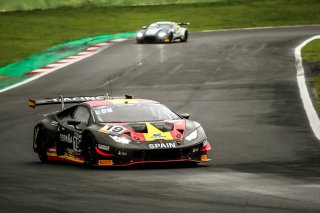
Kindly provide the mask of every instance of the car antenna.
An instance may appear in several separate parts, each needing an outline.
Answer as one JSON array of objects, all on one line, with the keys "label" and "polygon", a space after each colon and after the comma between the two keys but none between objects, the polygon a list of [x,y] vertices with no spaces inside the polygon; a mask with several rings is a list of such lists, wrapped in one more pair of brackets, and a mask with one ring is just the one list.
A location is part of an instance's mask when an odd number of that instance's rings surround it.
[{"label": "car antenna", "polygon": [[111,91],[105,93],[107,94],[104,96],[105,101],[107,99],[113,99],[112,92],[112,86],[110,74],[108,71],[107,75],[108,75],[109,89]]},{"label": "car antenna", "polygon": [[61,103],[62,111],[65,107],[63,95],[60,95]]}]

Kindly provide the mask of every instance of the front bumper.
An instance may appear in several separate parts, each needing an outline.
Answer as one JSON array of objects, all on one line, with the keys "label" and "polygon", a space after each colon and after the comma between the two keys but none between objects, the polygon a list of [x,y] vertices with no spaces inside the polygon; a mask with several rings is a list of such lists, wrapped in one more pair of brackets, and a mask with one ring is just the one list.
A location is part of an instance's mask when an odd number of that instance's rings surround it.
[{"label": "front bumper", "polygon": [[205,147],[203,146],[203,142],[192,146],[170,149],[153,149],[135,150],[129,149],[115,148],[112,150],[112,154],[104,152],[96,148],[98,156],[97,166],[128,166],[136,164],[146,163],[169,162],[193,162],[200,163],[209,161],[207,153],[211,148],[210,144]]},{"label": "front bumper", "polygon": [[169,36],[164,37],[152,36],[143,36],[145,37],[136,38],[137,42],[143,43],[141,42],[148,43],[169,43],[170,41],[170,40]]}]

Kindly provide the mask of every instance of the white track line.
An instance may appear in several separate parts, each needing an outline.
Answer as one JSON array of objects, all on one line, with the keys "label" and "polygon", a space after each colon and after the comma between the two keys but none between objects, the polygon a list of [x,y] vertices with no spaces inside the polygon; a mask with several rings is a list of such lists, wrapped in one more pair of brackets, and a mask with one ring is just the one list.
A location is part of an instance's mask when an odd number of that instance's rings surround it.
[{"label": "white track line", "polygon": [[2,93],[9,90],[25,84],[37,79],[50,73],[67,66],[82,60],[98,53],[104,49],[108,48],[111,45],[116,42],[120,42],[122,41],[129,40],[129,38],[124,38],[126,39],[117,39],[111,40],[97,44],[92,47],[88,48],[87,49],[72,56],[67,57],[61,60],[45,66],[41,68],[29,72],[26,74],[31,74],[35,76],[31,77],[30,77],[23,81],[5,88],[0,90],[0,93]]},{"label": "white track line", "polygon": [[[86,55],[86,56],[73,61],[63,66],[54,68],[49,70],[47,70],[39,69],[39,74],[35,74],[33,77],[27,78],[27,79],[23,81],[5,88],[1,90],[0,89],[0,93],[7,91],[20,86],[26,84],[39,78],[48,74],[64,67],[70,65],[88,57],[89,57],[101,51],[102,49],[101,50],[93,53],[94,54]],[[36,72],[37,72],[37,70],[33,71]]]},{"label": "white track line", "polygon": [[302,101],[308,118],[310,123],[310,125],[314,133],[318,140],[320,140],[320,122],[319,117],[312,103],[306,84],[305,73],[302,62],[303,61],[301,55],[301,49],[310,42],[316,39],[320,39],[320,35],[318,35],[306,40],[296,47],[294,52],[295,54],[296,65],[297,73],[297,80],[299,88]]}]

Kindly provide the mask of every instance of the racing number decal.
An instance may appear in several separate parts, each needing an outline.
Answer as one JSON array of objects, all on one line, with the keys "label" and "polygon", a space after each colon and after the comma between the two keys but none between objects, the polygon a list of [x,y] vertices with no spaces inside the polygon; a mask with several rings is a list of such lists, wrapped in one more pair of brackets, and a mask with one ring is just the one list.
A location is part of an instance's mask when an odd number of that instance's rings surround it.
[{"label": "racing number decal", "polygon": [[119,133],[119,134],[125,131],[127,129],[121,126],[118,126],[109,124],[105,126],[99,130],[100,132],[107,133],[113,132],[114,133]]}]

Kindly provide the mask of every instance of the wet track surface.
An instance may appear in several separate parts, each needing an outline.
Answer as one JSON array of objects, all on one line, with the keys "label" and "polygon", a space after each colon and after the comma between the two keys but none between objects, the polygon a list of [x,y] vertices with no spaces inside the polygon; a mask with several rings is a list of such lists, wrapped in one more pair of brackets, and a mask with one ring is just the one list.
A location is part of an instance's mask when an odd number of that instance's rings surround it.
[{"label": "wet track surface", "polygon": [[[314,138],[301,102],[296,79],[295,62],[293,52],[295,47],[307,38],[320,33],[320,27],[299,27],[293,28],[195,33],[191,34],[190,39],[187,43],[174,43],[169,45],[155,44],[137,45],[133,40],[114,44],[99,54],[57,71],[30,83],[0,94],[1,103],[0,142],[0,212],[78,212],[291,212],[320,212],[320,143]],[[34,109],[27,108],[27,98],[54,97],[61,94],[67,96],[104,94],[109,87],[107,72],[112,75],[113,95],[131,94],[135,97],[158,100],[180,113],[187,112],[191,114],[191,119],[202,123],[213,146],[210,156],[213,160],[205,166],[191,167],[184,165],[152,165],[129,168],[91,169],[76,165],[54,164],[42,165],[32,150],[32,135],[34,123],[41,119],[43,114],[58,110],[60,106],[45,106]]]}]

